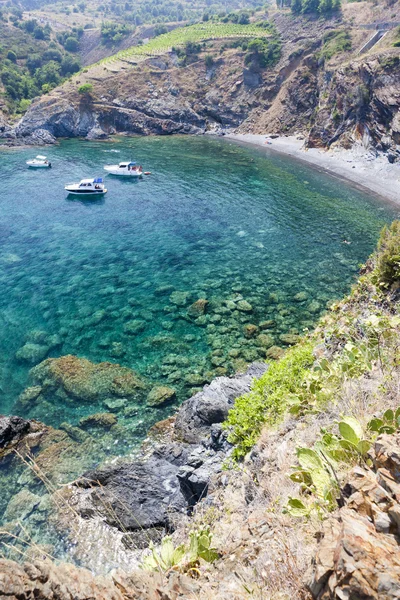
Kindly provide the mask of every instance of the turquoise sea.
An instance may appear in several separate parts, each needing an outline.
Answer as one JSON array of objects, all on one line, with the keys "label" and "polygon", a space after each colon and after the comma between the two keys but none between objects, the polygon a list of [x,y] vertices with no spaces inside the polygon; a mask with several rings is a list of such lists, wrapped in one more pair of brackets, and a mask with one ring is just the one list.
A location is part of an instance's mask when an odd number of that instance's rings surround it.
[{"label": "turquoise sea", "polygon": [[[176,402],[163,408],[150,408],[144,402],[116,413],[129,435],[105,450],[104,455],[128,453],[145,435],[151,424],[171,414],[180,403],[217,374],[231,374],[252,360],[265,360],[265,348],[243,334],[245,325],[274,320],[273,345],[285,346],[280,336],[312,327],[329,302],[347,293],[360,265],[373,249],[382,226],[398,216],[399,209],[352,188],[346,183],[283,156],[209,137],[149,137],[145,138],[116,138],[109,142],[64,141],[45,150],[54,167],[48,170],[28,170],[24,161],[36,155],[35,149],[0,149],[0,414],[15,414],[18,396],[29,383],[29,369],[46,357],[73,354],[95,362],[111,361],[134,369],[151,385],[167,385],[177,390]],[[108,195],[94,201],[67,198],[63,184],[89,177],[105,175],[102,166],[133,158],[152,174],[137,182],[106,176]],[[54,398],[54,402],[24,407],[23,417],[33,417],[57,428],[63,421],[77,426],[80,418],[105,409],[89,403],[67,404]],[[187,317],[188,307],[200,297],[209,300],[209,314],[198,322]],[[229,302],[247,301],[253,310],[246,312],[229,309]],[[126,323],[140,321],[136,335],[127,332]],[[33,353],[20,352],[27,342],[36,344]],[[95,462],[105,457],[97,453]]]}]

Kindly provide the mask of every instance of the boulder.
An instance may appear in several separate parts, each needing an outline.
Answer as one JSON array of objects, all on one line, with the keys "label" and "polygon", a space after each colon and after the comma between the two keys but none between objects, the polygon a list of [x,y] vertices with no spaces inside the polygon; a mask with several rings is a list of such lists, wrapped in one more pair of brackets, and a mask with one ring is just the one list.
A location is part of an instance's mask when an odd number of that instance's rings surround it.
[{"label": "boulder", "polygon": [[57,358],[50,358],[33,368],[30,373],[33,383],[41,386],[44,394],[52,394],[57,391],[73,400],[97,402],[112,398],[120,398],[137,399],[145,387],[143,381],[129,368],[106,362],[94,364],[88,360],[70,355]]},{"label": "boulder", "polygon": [[127,530],[134,531],[155,527],[168,527],[170,523],[170,515],[174,512],[186,512],[186,502],[181,492],[177,475],[179,468],[184,462],[186,454],[179,445],[170,445],[157,451],[147,460],[101,468],[84,474],[84,479],[78,481],[76,485],[87,490],[90,498],[82,497],[83,503],[76,509],[84,515],[88,500],[97,513],[110,525],[123,531]]},{"label": "boulder", "polygon": [[207,312],[208,300],[204,299],[199,299],[191,305],[188,309],[187,313],[190,317],[194,317],[195,318],[199,316],[203,315]]},{"label": "boulder", "polygon": [[251,384],[254,377],[260,377],[266,370],[268,366],[264,363],[253,363],[244,374],[239,374],[232,378],[224,377],[219,377],[215,379],[201,391],[183,403],[178,412],[175,423],[175,434],[176,438],[189,443],[197,443],[210,434],[210,428],[212,424],[224,421],[236,398],[250,391]]},{"label": "boulder", "polygon": [[157,386],[151,390],[147,398],[147,404],[150,406],[159,406],[171,401],[175,399],[176,395],[175,389],[165,386]]},{"label": "boulder", "polygon": [[95,576],[91,571],[63,562],[56,564],[49,560],[36,560],[22,564],[6,559],[0,559],[0,598],[10,600],[23,600],[34,598],[38,600],[109,600],[151,600],[158,598],[165,600],[172,600],[179,598],[199,597],[200,587],[191,577],[175,572],[171,572],[167,579],[164,574],[155,572],[149,573],[143,570],[136,570],[127,575],[121,572],[115,572],[110,576]]},{"label": "boulder", "polygon": [[2,449],[19,441],[23,437],[31,431],[31,421],[22,418],[17,416],[12,416],[8,417],[4,416],[0,416],[0,448]]},{"label": "boulder", "polygon": [[400,596],[400,556],[398,550],[398,543],[400,531],[400,434],[380,436],[374,444],[374,471],[355,467],[350,475],[349,480],[344,489],[345,505],[324,522],[320,544],[314,562],[307,574],[308,586],[315,600],[326,600],[337,598],[383,600],[397,600]]}]

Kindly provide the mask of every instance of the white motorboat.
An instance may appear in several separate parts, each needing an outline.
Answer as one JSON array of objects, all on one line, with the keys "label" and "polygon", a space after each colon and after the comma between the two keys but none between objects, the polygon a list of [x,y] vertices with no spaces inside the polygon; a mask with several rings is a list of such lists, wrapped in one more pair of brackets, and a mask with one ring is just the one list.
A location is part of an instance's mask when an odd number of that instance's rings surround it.
[{"label": "white motorboat", "polygon": [[29,168],[51,168],[51,162],[47,160],[47,156],[37,155],[36,158],[26,161],[26,165],[27,164]]},{"label": "white motorboat", "polygon": [[108,165],[104,166],[104,170],[108,173],[112,175],[128,177],[133,177],[137,178],[143,176],[143,171],[142,167],[138,165],[135,161],[130,161],[126,162],[121,162],[117,165]]},{"label": "white motorboat", "polygon": [[92,179],[84,179],[77,183],[66,184],[64,189],[72,195],[87,196],[101,196],[107,193],[107,189],[106,189],[102,178],[96,178]]}]

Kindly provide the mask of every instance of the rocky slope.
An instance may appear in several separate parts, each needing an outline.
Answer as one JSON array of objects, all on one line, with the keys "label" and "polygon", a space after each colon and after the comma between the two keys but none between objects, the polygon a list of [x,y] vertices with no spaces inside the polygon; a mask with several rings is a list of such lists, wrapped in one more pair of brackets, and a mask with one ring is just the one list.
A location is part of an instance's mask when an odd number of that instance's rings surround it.
[{"label": "rocky slope", "polygon": [[[101,138],[114,133],[146,134],[199,133],[236,129],[240,132],[289,134],[298,133],[309,135],[309,145],[326,147],[335,144],[347,147],[359,143],[387,152],[390,160],[398,158],[399,64],[400,49],[391,47],[396,35],[393,30],[366,55],[357,56],[357,50],[370,36],[370,31],[359,27],[346,12],[329,20],[295,18],[286,13],[278,13],[272,18],[282,41],[282,58],[274,69],[257,69],[244,67],[244,52],[217,41],[207,43],[205,49],[186,66],[179,66],[176,53],[149,59],[136,68],[130,63],[117,62],[93,67],[35,102],[17,126],[0,132],[3,143],[11,145],[25,143],[50,143],[54,138],[80,136],[90,139]],[[338,31],[350,31],[351,50],[336,51],[330,59],[322,59],[320,52],[327,34]],[[86,81],[94,86],[93,94],[81,97],[76,89]],[[215,63],[206,69],[205,54],[213,54]],[[390,18],[395,20],[398,10],[394,8]]]}]

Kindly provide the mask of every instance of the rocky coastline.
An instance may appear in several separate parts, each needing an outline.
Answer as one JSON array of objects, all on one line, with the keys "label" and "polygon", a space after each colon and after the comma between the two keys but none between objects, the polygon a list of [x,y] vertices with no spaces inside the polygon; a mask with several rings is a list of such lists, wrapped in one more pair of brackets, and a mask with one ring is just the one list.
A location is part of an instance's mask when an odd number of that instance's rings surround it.
[{"label": "rocky coastline", "polygon": [[[198,501],[205,498],[214,477],[221,474],[223,464],[230,454],[232,446],[227,441],[221,426],[236,398],[250,391],[253,379],[261,376],[267,368],[267,363],[253,363],[245,372],[232,377],[218,377],[192,397],[185,401],[174,416],[155,425],[134,459],[121,458],[116,464],[104,464],[86,472],[71,484],[52,494],[48,500],[58,505],[51,519],[64,537],[74,538],[74,553],[76,557],[85,550],[85,530],[98,527],[101,543],[118,545],[120,553],[127,552],[126,561],[135,561],[135,551],[147,547],[150,541],[159,541],[166,532],[175,530],[177,522],[191,512]],[[71,427],[59,432],[38,422],[14,416],[0,418],[0,462],[8,461],[8,468],[13,468],[11,461],[15,461],[15,454],[27,457],[35,453],[35,466],[51,481],[52,475],[63,469],[63,463],[71,457],[72,452],[86,451],[85,440],[77,436],[77,428]],[[26,517],[24,526],[29,527],[29,516],[34,510],[32,493],[20,491],[18,509]],[[6,518],[16,512],[12,507],[16,497],[12,497],[6,510]],[[82,394],[85,390],[80,386],[75,392]],[[57,447],[64,450],[64,457],[57,452]],[[60,443],[60,433],[64,438],[64,444]],[[65,436],[70,437],[69,442],[65,445]],[[13,530],[11,522],[5,529]],[[74,534],[79,528],[79,540]],[[41,502],[38,495],[34,501]]]}]

